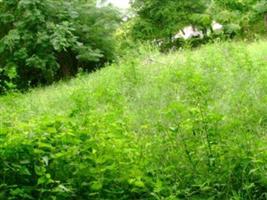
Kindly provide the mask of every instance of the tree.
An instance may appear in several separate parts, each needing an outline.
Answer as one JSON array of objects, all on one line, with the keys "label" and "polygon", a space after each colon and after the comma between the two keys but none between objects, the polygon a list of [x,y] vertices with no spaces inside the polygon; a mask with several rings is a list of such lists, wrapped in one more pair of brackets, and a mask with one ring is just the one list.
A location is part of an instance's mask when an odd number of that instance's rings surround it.
[{"label": "tree", "polygon": [[68,1],[60,0],[2,0],[0,3],[0,24],[1,28],[0,33],[0,93],[10,88],[15,87],[21,89],[40,84],[48,84],[62,77],[74,75],[79,68],[90,70],[101,64],[114,58],[114,45],[113,34],[120,20],[117,11],[110,7],[96,8],[96,4],[95,0],[72,0]]},{"label": "tree", "polygon": [[182,30],[185,26],[192,25],[201,29],[205,32],[207,27],[211,25],[211,20],[210,16],[205,13],[209,3],[209,0],[170,0],[166,1],[158,0],[135,0],[132,4],[134,9],[137,14],[137,18],[135,20],[135,24],[133,27],[133,33],[136,37],[136,38],[152,40],[157,39],[165,39],[170,40],[178,31]]},{"label": "tree", "polygon": [[262,28],[259,28],[258,24],[261,24],[261,27],[264,21],[262,20],[267,12],[267,2],[264,0],[244,0],[240,1],[232,0],[213,0],[213,3],[211,7],[211,14],[215,20],[224,25],[224,29],[226,34],[233,36],[237,35],[246,36],[248,33],[259,32]]},{"label": "tree", "polygon": [[256,3],[253,8],[254,14],[254,19],[258,20],[262,20],[263,18],[265,27],[266,31],[267,29],[267,1],[263,0],[261,0],[257,2]]}]

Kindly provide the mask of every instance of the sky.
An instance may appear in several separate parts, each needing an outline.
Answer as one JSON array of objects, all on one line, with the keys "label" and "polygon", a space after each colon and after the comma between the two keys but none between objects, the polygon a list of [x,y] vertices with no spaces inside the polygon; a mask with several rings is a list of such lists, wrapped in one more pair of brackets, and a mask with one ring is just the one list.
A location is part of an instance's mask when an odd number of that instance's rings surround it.
[{"label": "sky", "polygon": [[129,0],[109,0],[109,2],[120,8],[125,9],[129,8]]}]

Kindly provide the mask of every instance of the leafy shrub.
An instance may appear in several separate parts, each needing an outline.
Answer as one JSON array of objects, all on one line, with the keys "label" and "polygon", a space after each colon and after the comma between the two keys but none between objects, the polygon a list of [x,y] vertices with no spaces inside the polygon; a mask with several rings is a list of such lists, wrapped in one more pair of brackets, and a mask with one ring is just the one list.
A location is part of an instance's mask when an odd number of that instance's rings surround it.
[{"label": "leafy shrub", "polygon": [[267,94],[266,41],[247,45],[240,43],[222,43],[209,45],[195,51],[181,51],[171,54],[163,55],[150,48],[139,49],[140,55],[130,55],[122,60],[119,65],[115,64],[87,76],[82,76],[67,83],[63,83],[43,89],[38,89],[26,94],[11,94],[0,98],[0,199],[11,200],[15,199],[28,200],[33,199],[44,200],[65,199],[69,200],[98,199],[225,199],[266,200],[267,181],[266,176],[266,143],[267,111],[266,106]]}]

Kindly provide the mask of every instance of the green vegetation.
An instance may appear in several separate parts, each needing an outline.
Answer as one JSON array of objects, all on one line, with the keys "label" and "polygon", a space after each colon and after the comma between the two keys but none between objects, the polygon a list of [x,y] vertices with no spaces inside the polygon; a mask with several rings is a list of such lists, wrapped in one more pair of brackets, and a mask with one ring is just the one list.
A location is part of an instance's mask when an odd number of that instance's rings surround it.
[{"label": "green vegetation", "polygon": [[7,200],[41,200],[128,199],[167,199],[171,200],[182,199],[207,199],[258,200],[267,198],[266,158],[267,98],[267,63],[266,58],[267,42],[263,41],[250,44],[238,43],[220,43],[209,45],[194,51],[185,50],[163,56],[152,48],[140,49],[138,54],[131,53],[119,62],[89,75],[81,75],[76,79],[45,88],[36,89],[26,94],[11,94],[0,97],[0,199]]},{"label": "green vegetation", "polygon": [[[124,14],[111,5],[106,5],[109,0],[0,0],[0,183],[0,200],[159,200],[267,200],[267,140],[266,136],[267,120],[267,42],[264,38],[267,26],[267,4],[265,0],[132,0],[129,12]],[[66,80],[70,77],[77,77],[72,80]],[[188,29],[193,30],[185,36]],[[89,75],[84,73],[95,71]]]},{"label": "green vegetation", "polygon": [[[131,0],[132,10],[128,21],[122,23],[123,13],[111,6],[104,6],[106,0],[0,0],[0,94],[7,93],[11,90],[26,90],[33,87],[51,84],[59,80],[74,76],[80,71],[90,72],[115,60],[126,53],[129,48],[137,48],[137,43],[147,41],[157,44],[165,52],[171,49],[177,49],[187,46],[194,47],[219,39],[225,39],[238,37],[255,39],[255,35],[262,35],[266,33],[267,23],[267,5],[266,0],[172,0],[165,1],[159,0]],[[178,33],[183,32],[184,28],[192,25],[194,31],[201,31],[200,36],[186,40],[181,37],[176,37]],[[213,32],[212,25],[215,21],[223,24],[223,29],[219,34]],[[119,38],[113,36],[119,32]],[[104,3],[102,7],[96,5],[100,4]]]},{"label": "green vegetation", "polygon": [[209,15],[205,14],[207,9],[210,2],[209,0],[200,0],[198,1],[190,0],[168,1],[156,0],[136,0],[133,5],[135,9],[138,14],[135,24],[133,27],[133,33],[137,38],[150,40],[164,38],[162,39],[172,40],[172,37],[180,30],[187,26],[192,25],[200,27],[198,28],[203,28],[211,26],[212,21]]},{"label": "green vegetation", "polygon": [[[250,37],[254,38],[256,34],[261,35],[266,34],[267,22],[267,4],[266,0],[197,0],[170,0],[166,1],[158,0],[133,0],[133,10],[138,14],[129,22],[132,37],[137,40],[160,41],[163,47],[163,49],[175,46],[183,46],[186,41],[180,38],[174,38],[175,35],[185,27],[192,26],[194,29],[202,32],[203,36],[202,40],[194,42],[198,45],[219,37],[224,39],[227,38],[241,37],[246,38]],[[217,22],[223,25],[223,34],[214,33],[212,26],[212,22]]]},{"label": "green vegetation", "polygon": [[264,0],[244,0],[240,1],[232,0],[214,0],[211,5],[210,12],[215,20],[221,23],[225,26],[224,29],[225,34],[231,37],[235,36],[250,37],[255,35],[255,33],[260,34],[266,33],[267,24],[266,24],[264,17],[267,16],[267,2]]},{"label": "green vegetation", "polygon": [[118,12],[111,7],[96,8],[96,0],[72,0],[68,1],[60,0],[0,0],[0,24],[1,28],[0,33],[0,94],[10,89],[24,89],[35,86],[52,83],[56,80],[69,76],[75,75],[80,68],[86,71],[92,70],[106,62],[113,60],[115,56],[114,49],[115,42],[113,34],[119,24],[120,18]]}]

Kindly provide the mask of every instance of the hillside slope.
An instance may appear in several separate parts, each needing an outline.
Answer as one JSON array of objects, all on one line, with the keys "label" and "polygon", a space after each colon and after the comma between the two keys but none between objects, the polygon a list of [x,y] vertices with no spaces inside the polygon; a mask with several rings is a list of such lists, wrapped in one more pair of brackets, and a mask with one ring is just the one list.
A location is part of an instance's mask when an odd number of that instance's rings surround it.
[{"label": "hillside slope", "polygon": [[267,139],[265,134],[267,126],[267,41],[249,44],[237,43],[224,43],[209,45],[195,51],[184,51],[163,55],[153,50],[141,49],[139,54],[129,55],[118,64],[114,64],[92,74],[78,77],[71,81],[44,88],[36,89],[26,94],[16,94],[0,97],[0,199],[30,199],[59,200],[71,199],[75,200],[96,199],[267,199],[267,181]]}]

